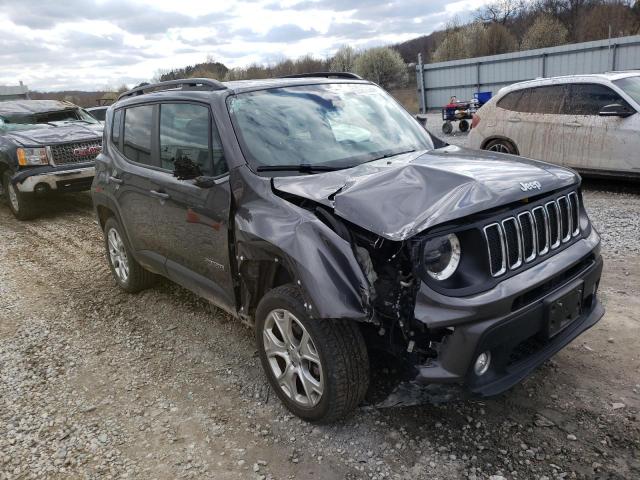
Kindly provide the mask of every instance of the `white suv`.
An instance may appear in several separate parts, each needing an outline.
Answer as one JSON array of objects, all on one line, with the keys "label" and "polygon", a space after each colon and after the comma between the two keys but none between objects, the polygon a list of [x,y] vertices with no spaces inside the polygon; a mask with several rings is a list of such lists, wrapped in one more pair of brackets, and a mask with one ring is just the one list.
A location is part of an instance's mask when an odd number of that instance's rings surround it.
[{"label": "white suv", "polygon": [[620,176],[640,178],[640,85],[640,71],[629,71],[538,79],[514,84],[504,88],[479,110],[472,123],[473,127],[469,137],[468,147],[520,155],[570,167],[587,174]]}]

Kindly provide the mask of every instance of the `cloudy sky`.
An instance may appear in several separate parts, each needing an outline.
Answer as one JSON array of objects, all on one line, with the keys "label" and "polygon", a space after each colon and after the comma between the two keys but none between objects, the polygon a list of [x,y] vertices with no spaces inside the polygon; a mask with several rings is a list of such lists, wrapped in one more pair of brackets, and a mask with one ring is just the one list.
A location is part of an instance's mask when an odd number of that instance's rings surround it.
[{"label": "cloudy sky", "polygon": [[285,57],[296,57],[309,53],[322,58],[329,56],[341,45],[346,44],[359,48],[399,42],[440,29],[455,16],[464,20],[488,0],[401,0],[396,1],[360,0],[275,0],[211,1],[181,0],[0,0],[0,84],[16,84],[21,80],[31,88],[44,91],[74,89],[92,90],[125,83],[130,86],[150,79],[160,69],[169,69],[201,62],[210,56],[230,67],[247,65],[254,62],[271,63]]}]

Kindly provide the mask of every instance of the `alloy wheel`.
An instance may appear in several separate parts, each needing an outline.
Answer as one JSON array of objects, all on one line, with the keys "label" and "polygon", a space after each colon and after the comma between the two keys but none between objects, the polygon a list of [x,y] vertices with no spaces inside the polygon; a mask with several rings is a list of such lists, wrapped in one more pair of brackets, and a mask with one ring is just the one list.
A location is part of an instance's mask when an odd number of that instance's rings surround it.
[{"label": "alloy wheel", "polygon": [[116,275],[121,282],[126,283],[129,276],[129,261],[124,243],[119,233],[115,228],[111,228],[107,233],[109,257]]},{"label": "alloy wheel", "polygon": [[14,211],[18,212],[20,209],[20,205],[17,192],[16,191],[14,186],[9,182],[7,186],[7,188],[8,198]]},{"label": "alloy wheel", "polygon": [[502,143],[495,143],[488,148],[489,151],[494,151],[494,152],[510,154],[511,152],[508,146]]},{"label": "alloy wheel", "polygon": [[267,315],[262,333],[264,347],[269,365],[278,385],[287,397],[302,407],[313,407],[318,404],[322,396],[324,388],[323,370],[318,351],[310,334],[298,319],[290,311],[283,309],[277,309],[272,311]]}]

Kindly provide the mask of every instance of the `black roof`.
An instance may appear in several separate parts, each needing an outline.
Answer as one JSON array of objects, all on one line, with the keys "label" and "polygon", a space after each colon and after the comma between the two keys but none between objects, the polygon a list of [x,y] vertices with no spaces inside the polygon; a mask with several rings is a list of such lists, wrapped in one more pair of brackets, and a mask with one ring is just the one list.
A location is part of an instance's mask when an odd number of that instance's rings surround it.
[{"label": "black roof", "polygon": [[55,111],[66,110],[72,108],[79,108],[70,102],[54,100],[12,100],[8,101],[0,101],[0,115],[28,115]]},{"label": "black roof", "polygon": [[283,78],[260,79],[252,80],[244,80],[224,82],[223,84],[234,93],[238,93],[250,91],[291,86],[322,84],[347,83],[371,83],[365,80],[338,78],[312,77],[287,77]]},{"label": "black roof", "polygon": [[340,83],[370,83],[354,74],[345,73],[321,72],[313,74],[303,74],[285,77],[221,82],[213,79],[199,78],[192,78],[168,81],[140,86],[123,93],[118,97],[118,102],[129,100],[136,104],[135,99],[143,95],[158,97],[173,96],[177,93],[189,93],[199,95],[224,94],[224,95],[275,88],[306,85]]}]

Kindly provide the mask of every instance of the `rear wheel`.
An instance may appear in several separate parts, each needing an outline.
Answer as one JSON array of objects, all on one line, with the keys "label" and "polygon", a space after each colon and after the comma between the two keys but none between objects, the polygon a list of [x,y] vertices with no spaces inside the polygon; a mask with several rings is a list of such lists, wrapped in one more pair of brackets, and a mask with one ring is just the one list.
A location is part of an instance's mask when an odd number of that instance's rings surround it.
[{"label": "rear wheel", "polygon": [[115,218],[111,217],[105,223],[104,229],[106,253],[111,271],[118,285],[124,290],[131,293],[135,293],[145,289],[151,286],[156,278],[154,274],[145,269],[133,258],[129,245],[123,233],[122,228]]},{"label": "rear wheel", "polygon": [[361,332],[353,321],[343,320],[312,319],[307,313],[298,289],[292,285],[286,285],[270,290],[261,301],[256,312],[256,341],[263,368],[273,389],[284,404],[291,412],[305,420],[324,423],[331,422],[352,412],[365,397],[369,380],[369,365],[367,351]]},{"label": "rear wheel", "polygon": [[2,177],[2,184],[4,192],[10,208],[15,217],[20,220],[29,220],[35,218],[38,212],[37,211],[34,199],[23,193],[18,191],[11,181],[11,173],[6,171]]},{"label": "rear wheel", "polygon": [[485,145],[484,150],[492,151],[500,153],[513,154],[518,154],[517,150],[513,143],[508,140],[502,139],[495,139],[490,141]]},{"label": "rear wheel", "polygon": [[459,130],[464,133],[465,131],[466,133],[469,129],[469,122],[466,120],[461,120],[459,123]]},{"label": "rear wheel", "polygon": [[443,123],[442,128],[443,133],[447,135],[451,134],[453,131],[453,126],[451,122],[449,121],[447,121]]}]

